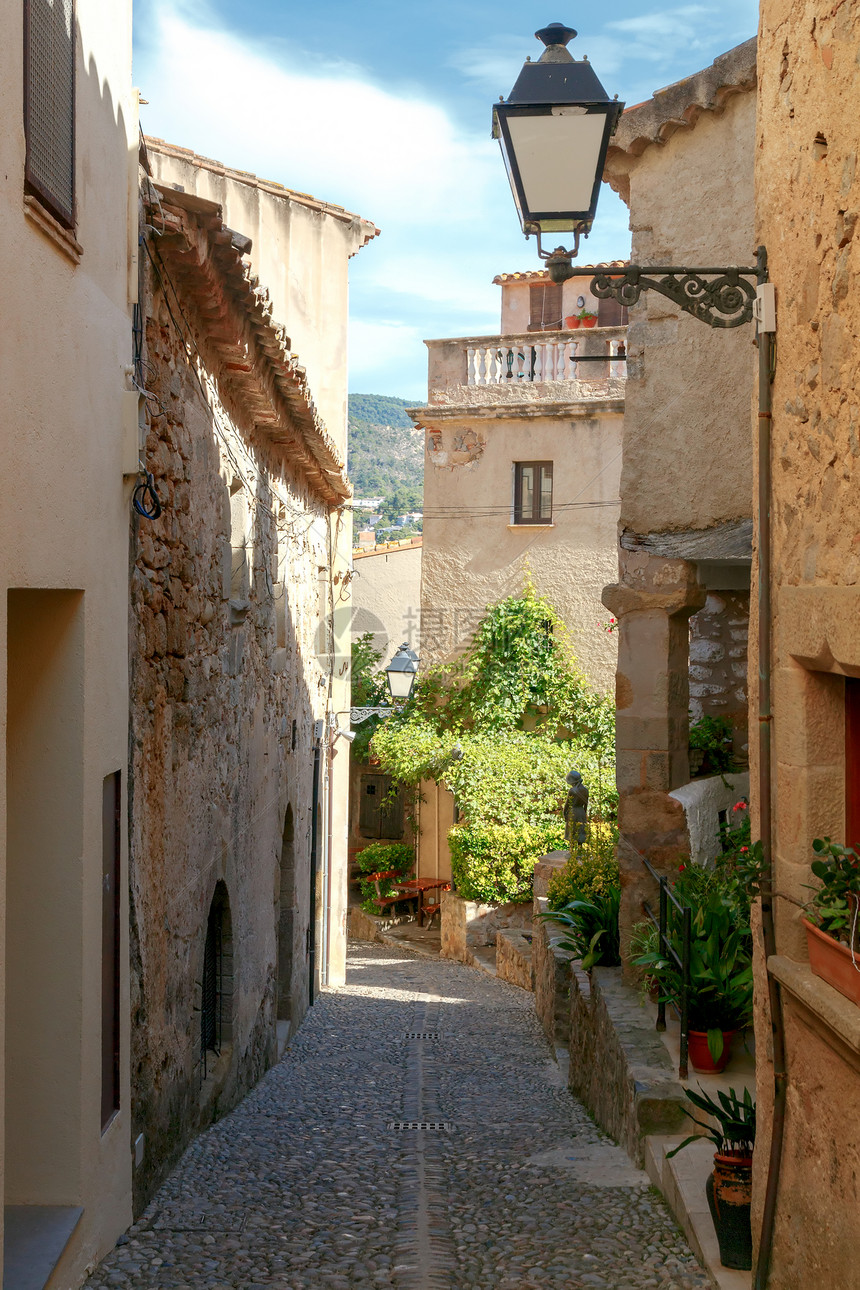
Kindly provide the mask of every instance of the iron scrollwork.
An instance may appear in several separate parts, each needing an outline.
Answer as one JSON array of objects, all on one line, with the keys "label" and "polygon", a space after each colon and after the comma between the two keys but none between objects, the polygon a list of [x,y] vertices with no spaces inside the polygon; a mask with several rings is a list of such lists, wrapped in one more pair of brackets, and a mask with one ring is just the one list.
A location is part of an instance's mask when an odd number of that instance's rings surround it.
[{"label": "iron scrollwork", "polygon": [[375,707],[352,707],[350,710],[350,723],[354,726],[359,724],[375,716],[385,717],[391,714],[394,709],[389,706],[377,706]]},{"label": "iron scrollwork", "polygon": [[645,272],[635,265],[624,270],[597,274],[592,281],[592,292],[601,301],[615,301],[626,306],[637,303],[642,292],[659,292],[702,323],[718,328],[732,328],[752,322],[759,271],[755,268],[719,268],[715,270],[688,268],[650,268]]},{"label": "iron scrollwork", "polygon": [[626,269],[597,273],[592,281],[591,291],[599,299],[614,299],[620,304],[628,307],[637,303],[643,290],[654,290],[676,303],[685,312],[714,328],[734,328],[751,322],[756,298],[756,283],[761,280],[761,269],[733,267],[714,269],[689,269],[681,267],[649,268],[645,271],[636,265]]}]

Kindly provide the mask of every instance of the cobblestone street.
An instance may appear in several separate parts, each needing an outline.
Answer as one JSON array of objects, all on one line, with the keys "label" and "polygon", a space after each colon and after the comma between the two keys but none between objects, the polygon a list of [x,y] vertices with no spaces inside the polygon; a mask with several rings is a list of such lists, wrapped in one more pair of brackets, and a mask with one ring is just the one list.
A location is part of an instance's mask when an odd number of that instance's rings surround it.
[{"label": "cobblestone street", "polygon": [[171,1288],[175,1290],[394,1286],[418,1290],[477,1287],[481,1290],[604,1286],[624,1290],[706,1287],[710,1284],[648,1180],[601,1134],[566,1091],[534,1015],[533,996],[467,967],[416,958],[374,945],[352,945],[347,988],[322,995],[282,1060],[235,1112],[196,1140],[144,1215],[86,1283],[90,1290]]}]

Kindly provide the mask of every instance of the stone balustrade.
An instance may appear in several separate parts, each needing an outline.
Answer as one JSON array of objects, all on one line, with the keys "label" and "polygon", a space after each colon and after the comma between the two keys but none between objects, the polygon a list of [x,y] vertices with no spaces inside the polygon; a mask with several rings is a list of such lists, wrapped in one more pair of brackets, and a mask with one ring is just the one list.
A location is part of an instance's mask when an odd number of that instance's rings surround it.
[{"label": "stone balustrade", "polygon": [[473,337],[426,341],[430,352],[429,375],[430,402],[449,402],[454,390],[475,387],[494,390],[504,400],[533,397],[530,386],[572,384],[603,386],[608,380],[623,381],[626,376],[626,327],[613,327],[525,333],[517,335]]}]

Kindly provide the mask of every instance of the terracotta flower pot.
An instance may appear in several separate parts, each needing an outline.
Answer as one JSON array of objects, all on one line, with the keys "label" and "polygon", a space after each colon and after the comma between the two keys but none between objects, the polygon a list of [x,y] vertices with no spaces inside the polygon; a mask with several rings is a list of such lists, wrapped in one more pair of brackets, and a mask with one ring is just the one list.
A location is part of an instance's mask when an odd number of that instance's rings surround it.
[{"label": "terracotta flower pot", "polygon": [[566,328],[573,329],[577,329],[580,325],[580,321],[579,316],[566,316],[564,320]]},{"label": "terracotta flower pot", "polygon": [[[854,1003],[860,1005],[860,970],[854,966],[850,950],[806,919],[802,920],[807,930],[807,942],[811,969],[813,974],[821,978]],[[855,957],[860,967],[860,954],[855,950]]]},{"label": "terracotta flower pot", "polygon": [[718,1061],[714,1062],[709,1049],[707,1032],[702,1032],[690,1030],[688,1052],[690,1063],[697,1072],[704,1073],[719,1073],[724,1069],[730,1058],[732,1042],[736,1031],[723,1032],[723,1051]]},{"label": "terracotta flower pot", "polygon": [[596,327],[598,319],[595,315],[594,317],[590,318],[583,318],[580,320],[583,327],[587,328],[591,328]]},{"label": "terracotta flower pot", "polygon": [[750,1216],[752,1181],[752,1158],[717,1153],[714,1157],[714,1171],[707,1181],[706,1188],[708,1202],[718,1239],[721,1263],[726,1267],[742,1270],[752,1270],[752,1240]]}]

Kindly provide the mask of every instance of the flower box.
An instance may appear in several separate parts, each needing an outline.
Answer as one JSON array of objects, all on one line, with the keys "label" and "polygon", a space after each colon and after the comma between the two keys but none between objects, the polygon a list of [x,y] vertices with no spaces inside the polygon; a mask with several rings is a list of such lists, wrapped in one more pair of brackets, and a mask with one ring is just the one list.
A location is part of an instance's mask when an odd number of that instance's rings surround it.
[{"label": "flower box", "polygon": [[847,998],[856,1004],[860,1004],[860,956],[855,952],[858,966],[855,968],[850,950],[805,918],[803,921],[806,928],[810,965],[813,974],[825,981]]}]

